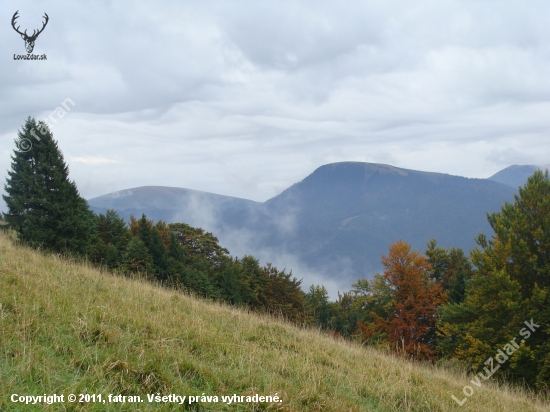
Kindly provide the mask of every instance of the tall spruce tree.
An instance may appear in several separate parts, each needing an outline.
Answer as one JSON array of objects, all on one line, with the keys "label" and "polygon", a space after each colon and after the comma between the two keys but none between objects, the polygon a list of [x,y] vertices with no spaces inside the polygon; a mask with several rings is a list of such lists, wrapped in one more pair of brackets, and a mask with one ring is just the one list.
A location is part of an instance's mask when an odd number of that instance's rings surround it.
[{"label": "tall spruce tree", "polygon": [[16,140],[17,147],[12,156],[12,164],[4,187],[7,194],[2,196],[8,208],[5,218],[7,222],[17,233],[21,241],[34,247],[38,247],[57,252],[67,252],[81,254],[86,253],[91,243],[94,221],[94,215],[88,208],[87,202],[79,194],[75,184],[68,179],[69,171],[62,154],[46,123],[29,117],[20,131]]}]

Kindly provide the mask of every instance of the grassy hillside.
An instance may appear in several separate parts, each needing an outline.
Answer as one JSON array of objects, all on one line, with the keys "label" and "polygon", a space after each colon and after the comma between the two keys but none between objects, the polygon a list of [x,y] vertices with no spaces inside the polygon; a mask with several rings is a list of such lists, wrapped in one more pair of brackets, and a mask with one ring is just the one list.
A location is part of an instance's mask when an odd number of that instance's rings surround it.
[{"label": "grassy hillside", "polygon": [[[187,404],[186,409],[193,410],[378,411],[543,411],[549,406],[532,400],[525,394],[484,382],[461,408],[451,398],[451,394],[463,399],[462,388],[470,382],[467,376],[434,367],[415,365],[377,351],[333,339],[313,330],[304,330],[264,316],[259,316],[236,309],[195,299],[139,281],[115,277],[87,267],[13,246],[4,233],[0,233],[0,396],[0,410],[183,410],[174,403],[149,403],[145,394],[207,395],[220,397],[220,402]],[[69,403],[66,397],[72,393],[102,394],[105,400],[109,394],[141,395],[143,402],[138,405],[127,403]],[[10,401],[11,394],[40,396],[54,393],[66,395],[64,404],[24,406]],[[282,403],[240,403],[228,405],[221,400],[222,395],[252,395],[256,394],[282,396]]]}]

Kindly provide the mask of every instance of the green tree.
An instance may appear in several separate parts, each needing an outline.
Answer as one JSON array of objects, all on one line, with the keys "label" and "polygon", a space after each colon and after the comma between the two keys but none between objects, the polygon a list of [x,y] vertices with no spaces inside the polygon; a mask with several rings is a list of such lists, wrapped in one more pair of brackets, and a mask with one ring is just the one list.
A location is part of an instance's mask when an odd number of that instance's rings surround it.
[{"label": "green tree", "polygon": [[128,244],[126,251],[123,255],[123,269],[126,273],[133,274],[141,274],[150,275],[155,273],[154,269],[153,260],[144,242],[139,237],[133,237]]},{"label": "green tree", "polygon": [[218,239],[209,232],[205,232],[202,228],[195,228],[183,223],[174,223],[168,225],[169,230],[175,234],[176,239],[183,248],[186,262],[191,264],[195,263],[201,265],[198,261],[202,261],[212,270],[219,268],[224,260],[228,258],[229,254],[228,250],[219,245]]},{"label": "green tree", "polygon": [[[541,389],[547,387],[550,381],[550,184],[547,172],[537,171],[519,191],[513,203],[505,203],[500,211],[488,215],[489,222],[495,233],[489,241],[484,234],[477,238],[479,248],[473,250],[471,256],[475,269],[471,284],[467,287],[465,301],[457,305],[449,304],[441,308],[440,335],[439,346],[445,355],[454,357],[467,363],[477,370],[483,369],[485,360],[494,355],[514,338],[522,343],[515,349],[508,347],[507,355],[510,359],[502,365],[497,373],[505,372],[510,378]],[[529,339],[523,339],[519,334],[531,320],[540,327],[531,329]]]},{"label": "green tree", "polygon": [[152,221],[148,220],[144,213],[138,221],[137,235],[143,242],[147,248],[152,259],[153,263],[154,272],[159,280],[167,280],[168,274],[168,251],[164,243],[160,232],[158,228],[166,226],[163,222],[159,225],[153,226]]},{"label": "green tree", "polygon": [[392,289],[386,280],[383,275],[377,274],[371,279],[359,279],[356,284],[352,284],[350,310],[352,317],[355,321],[353,324],[355,330],[354,334],[360,334],[363,342],[373,345],[384,344],[387,339],[387,335],[384,329],[376,328],[376,319],[390,319],[395,302],[395,297]]},{"label": "green tree", "polygon": [[344,337],[348,338],[352,336],[357,328],[357,322],[361,320],[362,315],[361,311],[356,308],[356,297],[352,291],[342,293],[338,292],[338,299],[334,302],[330,302],[329,304],[331,308],[332,317],[330,323],[330,329]]},{"label": "green tree", "polygon": [[[190,291],[200,296],[213,299],[217,299],[220,295],[218,290],[214,284],[214,279],[208,275],[208,272],[203,270],[206,265],[197,265],[191,264],[201,260],[195,255],[193,260],[188,258],[189,249],[185,250],[180,237],[177,236],[177,231],[172,229],[169,225],[165,227],[164,222],[159,221],[155,226],[163,238],[168,237],[167,279],[168,283],[182,285]],[[136,235],[137,233],[137,220],[136,222]],[[173,226],[178,227],[179,223]]]},{"label": "green tree", "polygon": [[252,308],[261,308],[261,303],[259,297],[266,286],[267,280],[263,273],[261,266],[260,268],[259,260],[250,255],[245,255],[239,262],[242,269],[242,273],[246,280],[248,285],[248,295],[246,303]]},{"label": "green tree", "polygon": [[239,305],[243,304],[250,293],[247,282],[242,273],[242,268],[237,261],[234,261],[228,258],[222,265],[218,273],[217,280],[218,288],[219,288],[222,299],[229,303]]},{"label": "green tree", "polygon": [[258,297],[262,307],[273,314],[281,315],[292,321],[303,322],[306,320],[307,314],[305,294],[300,287],[302,280],[299,280],[292,276],[292,272],[285,273],[285,270],[280,271],[268,262],[262,270],[265,281],[265,288],[262,289]]},{"label": "green tree", "polygon": [[186,288],[200,296],[212,299],[218,299],[220,295],[219,291],[214,284],[212,279],[208,275],[201,271],[190,266],[183,266],[180,277],[182,283]]},{"label": "green tree", "polygon": [[79,194],[75,183],[68,179],[69,171],[62,154],[46,123],[38,122],[29,116],[15,141],[18,146],[13,152],[11,168],[4,188],[7,194],[2,196],[8,207],[8,211],[5,215],[6,220],[17,233],[21,241],[34,247],[38,247],[57,252],[70,252],[80,254],[88,252],[91,245],[94,228],[94,215],[89,209],[86,201]]},{"label": "green tree", "polygon": [[174,233],[170,231],[169,237],[168,254],[167,265],[168,277],[169,281],[178,283],[177,282],[182,280],[181,278],[183,270],[184,264],[183,266],[184,253],[183,249],[179,243],[178,243]]},{"label": "green tree", "polygon": [[469,260],[465,255],[462,249],[452,247],[448,249],[438,247],[435,239],[431,239],[427,244],[428,248],[425,254],[431,266],[430,277],[435,281],[440,283],[443,289],[448,295],[448,301],[452,303],[460,303],[465,299],[466,287],[472,276],[472,266]]},{"label": "green tree", "polygon": [[91,254],[91,260],[105,265],[112,269],[119,267],[122,263],[122,257],[125,252],[131,237],[125,222],[114,210],[107,210],[105,215],[101,214],[96,217],[96,233],[94,243]]},{"label": "green tree", "polygon": [[329,299],[328,292],[324,286],[320,285],[311,285],[308,292],[305,296],[306,300],[307,308],[313,319],[316,325],[324,329],[329,328],[332,315],[334,314]]},{"label": "green tree", "polygon": [[[188,268],[193,269],[190,273],[194,273],[193,277],[198,279],[198,272],[201,276],[206,276],[209,280],[208,284],[212,285],[216,284],[222,263],[230,259],[228,250],[220,246],[216,237],[200,228],[195,228],[183,223],[174,223],[168,225],[168,229],[174,236],[175,241],[180,245],[183,251],[183,257],[182,264]],[[201,284],[204,284],[201,278]]]}]

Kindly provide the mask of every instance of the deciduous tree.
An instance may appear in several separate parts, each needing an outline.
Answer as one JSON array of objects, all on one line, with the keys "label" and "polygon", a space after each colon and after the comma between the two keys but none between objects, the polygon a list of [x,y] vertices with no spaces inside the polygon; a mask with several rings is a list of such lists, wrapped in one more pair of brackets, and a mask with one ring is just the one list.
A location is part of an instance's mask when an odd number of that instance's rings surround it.
[{"label": "deciduous tree", "polygon": [[375,314],[375,326],[386,333],[387,339],[396,350],[417,358],[433,359],[435,355],[435,334],[437,319],[437,307],[445,302],[445,294],[440,285],[429,278],[430,266],[426,258],[415,251],[411,251],[410,244],[400,240],[390,246],[388,255],[381,258],[384,269],[384,280],[393,294],[393,301],[387,319]]}]

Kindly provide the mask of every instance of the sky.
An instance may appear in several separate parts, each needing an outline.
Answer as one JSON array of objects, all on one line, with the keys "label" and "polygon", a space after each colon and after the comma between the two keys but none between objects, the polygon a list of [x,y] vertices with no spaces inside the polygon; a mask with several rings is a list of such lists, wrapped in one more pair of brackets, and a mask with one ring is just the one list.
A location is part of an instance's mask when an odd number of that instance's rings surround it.
[{"label": "sky", "polygon": [[[25,1],[3,0],[0,4],[0,178],[5,182],[16,135],[28,116],[48,121],[82,196],[90,198],[118,190],[147,185],[182,187],[261,201],[269,199],[324,164],[343,161],[360,161],[389,164],[400,167],[472,177],[487,177],[512,164],[548,164],[550,119],[550,1],[465,0],[401,1],[207,1]],[[37,39],[33,53],[47,56],[47,60],[15,60],[13,55],[26,54],[24,42],[9,23],[18,10],[17,26],[31,33],[42,26],[44,12],[50,17],[47,26]],[[69,110],[55,112],[64,103]]]}]

